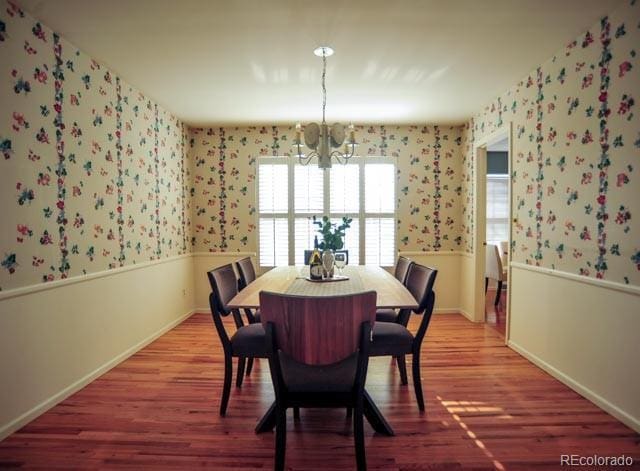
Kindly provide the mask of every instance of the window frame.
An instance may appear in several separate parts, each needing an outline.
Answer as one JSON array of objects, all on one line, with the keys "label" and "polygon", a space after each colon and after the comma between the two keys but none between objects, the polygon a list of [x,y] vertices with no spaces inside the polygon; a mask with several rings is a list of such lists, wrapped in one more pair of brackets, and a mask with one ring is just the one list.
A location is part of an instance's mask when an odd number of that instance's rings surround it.
[{"label": "window frame", "polygon": [[[357,164],[359,176],[359,212],[331,212],[330,202],[331,188],[330,169],[324,169],[323,174],[323,213],[316,216],[322,217],[326,215],[331,219],[340,219],[345,216],[359,221],[359,264],[364,266],[366,258],[365,250],[366,240],[366,220],[370,218],[392,218],[394,230],[393,237],[393,245],[394,261],[397,248],[398,180],[397,175],[397,158],[389,156],[353,156],[347,163],[347,165]],[[260,246],[260,220],[261,216],[288,220],[288,264],[295,264],[295,220],[303,218],[311,218],[311,213],[295,213],[295,166],[300,165],[296,156],[258,156],[256,160],[256,166],[255,199],[256,203],[255,220],[257,248],[256,249],[258,266],[262,269],[268,269],[273,267],[266,265],[261,265]],[[259,167],[263,164],[272,164],[287,165],[287,173],[288,177],[287,188],[288,209],[287,213],[262,213],[259,204],[260,183],[259,178]],[[393,164],[393,188],[394,212],[366,212],[365,205],[365,168],[367,164]],[[317,160],[313,159],[308,165],[317,165]],[[338,166],[343,164],[335,163],[333,165]]]},{"label": "window frame", "polygon": [[[488,243],[497,243],[504,240],[508,240],[509,236],[509,184],[510,174],[486,174],[486,188],[487,186],[485,197],[486,212],[485,217],[485,238]],[[506,197],[505,199],[506,217],[489,217],[489,182],[491,179],[494,183],[498,181],[506,185]],[[506,228],[506,237],[499,240],[490,239],[488,235],[488,229],[490,225],[494,225],[496,224],[504,225]]]}]

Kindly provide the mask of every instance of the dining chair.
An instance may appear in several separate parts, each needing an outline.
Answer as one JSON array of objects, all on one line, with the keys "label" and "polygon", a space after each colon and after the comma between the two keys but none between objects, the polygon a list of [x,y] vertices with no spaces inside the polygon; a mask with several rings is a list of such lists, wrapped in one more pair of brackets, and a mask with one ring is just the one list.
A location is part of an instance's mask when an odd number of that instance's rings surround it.
[{"label": "dining chair", "polygon": [[[238,357],[238,368],[236,382],[236,386],[241,388],[247,359],[266,358],[265,335],[263,326],[259,323],[244,325],[238,310],[228,308],[228,303],[237,293],[237,283],[232,265],[228,264],[207,272],[212,289],[209,300],[213,321],[223,347],[224,355],[224,374],[223,391],[220,408],[220,415],[225,416],[229,398],[233,373],[232,368],[232,358]],[[233,317],[236,327],[236,332],[230,337],[225,328],[222,317],[228,317],[230,313]]]},{"label": "dining chair", "polygon": [[[394,277],[404,285],[410,268],[413,263],[411,260],[403,256],[399,256],[394,271]],[[376,320],[378,322],[398,322],[398,312],[394,309],[377,309]]]},{"label": "dining chair", "polygon": [[411,313],[411,309],[400,309],[398,316],[398,322],[377,322],[373,328],[373,340],[369,356],[392,356],[403,361],[398,363],[402,380],[406,385],[406,366],[404,360],[405,355],[412,354],[412,367],[414,388],[418,405],[420,412],[425,410],[421,381],[420,366],[420,354],[421,346],[429,325],[435,302],[435,295],[433,288],[437,274],[436,269],[413,263],[410,268],[407,276],[406,287],[417,301],[418,307],[412,311],[417,314],[422,314],[422,319],[415,335],[406,327]]},{"label": "dining chair", "polygon": [[497,286],[496,295],[494,303],[495,307],[499,304],[503,284],[507,279],[506,269],[503,268],[502,259],[500,255],[500,250],[498,246],[493,244],[487,244],[486,249],[485,272],[485,295],[487,291],[489,279],[497,280]]},{"label": "dining chair", "polygon": [[278,294],[262,291],[260,295],[261,321],[265,328],[267,349],[271,375],[275,393],[276,423],[276,439],[275,470],[284,470],[286,443],[286,412],[287,408],[308,407],[352,408],[357,469],[366,470],[363,421],[364,405],[363,399],[367,370],[371,328],[375,321],[376,292],[372,291],[352,295],[325,297],[309,297]]},{"label": "dining chair", "polygon": [[[246,257],[236,261],[236,268],[239,274],[238,285],[238,289],[241,291],[252,282],[256,279],[256,272],[250,257]],[[248,321],[251,324],[260,322],[259,309],[254,312],[252,309],[245,309],[245,313]]]},{"label": "dining chair", "polygon": [[[304,265],[309,265],[311,256],[313,252],[313,250],[305,250],[304,253]],[[349,260],[349,251],[345,249],[343,250],[335,250],[335,253],[344,253],[346,256],[346,263],[348,266]]]},{"label": "dining chair", "polygon": [[[238,284],[238,290],[241,291],[256,279],[256,274],[255,269],[250,257],[246,257],[236,261],[236,268],[239,275]],[[254,311],[254,310],[247,308],[244,310],[248,323],[251,324],[260,323],[260,312],[259,308]],[[246,372],[246,376],[249,376],[252,370],[253,364],[253,358],[249,358],[247,361]]]}]

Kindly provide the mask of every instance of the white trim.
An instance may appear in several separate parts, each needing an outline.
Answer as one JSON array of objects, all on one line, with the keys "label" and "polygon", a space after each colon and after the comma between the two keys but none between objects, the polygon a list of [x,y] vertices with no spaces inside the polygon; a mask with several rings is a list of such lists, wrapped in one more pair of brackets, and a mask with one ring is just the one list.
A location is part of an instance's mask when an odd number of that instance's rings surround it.
[{"label": "white trim", "polygon": [[604,288],[619,291],[638,296],[640,296],[640,286],[622,284],[622,283],[592,278],[554,269],[530,265],[518,262],[511,262],[510,265],[513,268],[520,269],[571,280]]},{"label": "white trim", "polygon": [[197,311],[191,310],[158,330],[86,375],[63,389],[5,425],[0,427],[0,440],[2,440],[31,421],[87,385],[97,378],[111,369],[181,323]]},{"label": "white trim", "polygon": [[234,256],[241,257],[257,257],[257,252],[193,252],[191,255],[195,257],[230,257]]},{"label": "white trim", "polygon": [[474,319],[473,315],[469,313],[463,309],[462,308],[458,308],[459,313],[469,320],[469,321],[475,323],[482,322],[484,321],[478,321]]},{"label": "white trim", "polygon": [[464,252],[460,252],[462,256],[464,256],[466,258],[474,258],[475,254],[474,253]]},{"label": "white trim", "polygon": [[640,433],[640,420],[621,409],[593,391],[562,372],[511,340],[510,339],[507,345],[516,352],[570,388],[619,420],[636,431]]},{"label": "white trim", "polygon": [[410,257],[411,256],[451,256],[455,255],[457,256],[465,254],[461,251],[400,251],[398,255]]},{"label": "white trim", "polygon": [[171,262],[185,258],[191,257],[192,253],[187,253],[162,259],[145,262],[101,271],[84,275],[79,275],[68,278],[12,289],[5,291],[0,291],[0,301],[11,298],[34,293],[41,291],[57,288],[64,286],[88,281],[100,278],[111,276],[130,271],[145,268],[152,266]]}]

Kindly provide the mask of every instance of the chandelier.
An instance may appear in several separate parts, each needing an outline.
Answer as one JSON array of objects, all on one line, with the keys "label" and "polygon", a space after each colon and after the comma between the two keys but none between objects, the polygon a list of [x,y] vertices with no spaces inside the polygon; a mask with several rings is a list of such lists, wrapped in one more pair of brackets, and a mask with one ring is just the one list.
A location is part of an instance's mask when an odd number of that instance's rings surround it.
[{"label": "chandelier", "polygon": [[[338,163],[345,164],[354,154],[357,144],[355,140],[355,133],[353,124],[349,124],[347,137],[345,126],[339,123],[335,123],[331,126],[327,125],[325,118],[326,104],[326,87],[325,83],[327,58],[335,53],[331,47],[322,46],[314,50],[315,55],[321,57],[323,61],[322,80],[322,93],[323,97],[322,108],[322,124],[310,123],[304,127],[304,144],[312,151],[308,154],[303,153],[303,144],[301,139],[302,127],[300,123],[296,124],[296,132],[293,147],[299,161],[303,166],[308,164],[317,156],[319,169],[331,168],[333,157]],[[342,148],[342,150],[332,150]]]}]

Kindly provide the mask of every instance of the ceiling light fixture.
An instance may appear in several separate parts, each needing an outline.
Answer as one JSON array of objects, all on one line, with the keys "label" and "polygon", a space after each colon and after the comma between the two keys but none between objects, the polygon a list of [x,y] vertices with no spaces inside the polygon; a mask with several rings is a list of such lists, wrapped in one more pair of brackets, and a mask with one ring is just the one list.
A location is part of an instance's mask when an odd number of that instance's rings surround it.
[{"label": "ceiling light fixture", "polygon": [[[353,124],[349,124],[347,137],[345,126],[339,123],[335,123],[331,126],[327,125],[325,118],[326,104],[326,87],[325,82],[327,57],[333,55],[334,49],[322,45],[314,50],[315,55],[321,57],[323,61],[322,82],[322,93],[323,97],[322,110],[322,124],[310,123],[304,127],[304,144],[312,151],[308,154],[304,154],[302,140],[302,127],[300,123],[296,124],[296,133],[293,146],[299,161],[303,166],[308,164],[317,156],[319,168],[325,169],[332,167],[332,158],[335,158],[338,163],[345,164],[354,154],[357,144],[355,140],[355,133]],[[333,150],[339,148],[344,144],[344,150]]]}]

